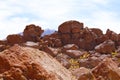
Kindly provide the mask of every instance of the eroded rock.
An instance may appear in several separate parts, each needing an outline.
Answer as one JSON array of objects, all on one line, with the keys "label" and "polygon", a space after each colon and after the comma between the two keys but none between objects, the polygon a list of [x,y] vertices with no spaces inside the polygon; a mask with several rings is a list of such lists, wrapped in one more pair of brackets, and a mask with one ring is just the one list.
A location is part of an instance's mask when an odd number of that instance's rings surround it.
[{"label": "eroded rock", "polygon": [[72,74],[79,80],[96,80],[94,76],[90,71],[89,69],[82,67],[79,68],[74,70],[73,69]]},{"label": "eroded rock", "polygon": [[72,58],[80,58],[81,54],[82,56],[83,54],[84,53],[79,50],[67,50],[66,49],[65,54],[71,57]]},{"label": "eroded rock", "polygon": [[97,52],[102,53],[111,53],[115,51],[115,43],[113,41],[109,40],[105,41],[99,45],[96,46],[95,49]]},{"label": "eroded rock", "polygon": [[101,63],[92,70],[93,75],[94,75],[97,80],[120,80],[120,71],[117,65],[114,61],[111,61],[113,60],[109,58],[105,58]]},{"label": "eroded rock", "polygon": [[70,72],[62,66],[61,65],[59,62],[54,59],[49,55],[49,56],[44,52],[40,51],[37,49],[26,47],[21,47],[17,45],[16,45],[12,47],[11,48],[6,50],[2,52],[0,52],[0,75],[2,75],[1,78],[4,78],[6,80],[31,80],[29,79],[34,80],[42,80],[40,79],[45,80],[73,80]]},{"label": "eroded rock", "polygon": [[28,41],[34,41],[34,42],[38,41],[39,38],[44,31],[45,30],[40,29],[42,28],[33,24],[30,25],[27,25],[25,29],[24,30],[23,35],[25,40]]},{"label": "eroded rock", "polygon": [[24,42],[23,38],[24,37],[18,34],[11,34],[13,35],[8,35],[7,38],[7,42],[9,45],[20,44]]},{"label": "eroded rock", "polygon": [[69,21],[67,21],[61,24],[58,28],[58,32],[63,33],[76,33],[80,32],[81,29],[83,29],[83,23],[77,22],[79,21],[71,20]]}]

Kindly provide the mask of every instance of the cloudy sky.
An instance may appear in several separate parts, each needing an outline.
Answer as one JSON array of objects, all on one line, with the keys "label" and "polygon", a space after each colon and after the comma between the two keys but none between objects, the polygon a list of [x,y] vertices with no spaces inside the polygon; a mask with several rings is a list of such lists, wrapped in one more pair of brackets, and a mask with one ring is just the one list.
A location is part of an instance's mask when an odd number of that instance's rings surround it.
[{"label": "cloudy sky", "polygon": [[119,9],[120,4],[120,0],[0,0],[0,39],[4,39],[8,34],[15,34],[23,31],[26,25],[31,24],[35,24],[40,26],[44,29],[48,28],[51,29],[56,29],[57,31],[58,26],[65,21],[72,20],[76,20],[84,23],[85,26],[90,27],[99,28],[103,30],[105,32],[107,28],[108,28],[118,33],[120,33],[120,17],[119,19],[120,13],[120,7]]}]

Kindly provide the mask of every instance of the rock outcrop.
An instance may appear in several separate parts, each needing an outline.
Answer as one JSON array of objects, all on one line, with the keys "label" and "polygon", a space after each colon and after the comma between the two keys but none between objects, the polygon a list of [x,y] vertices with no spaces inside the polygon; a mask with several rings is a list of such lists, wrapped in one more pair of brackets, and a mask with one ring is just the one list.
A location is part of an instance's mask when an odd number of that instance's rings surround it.
[{"label": "rock outcrop", "polygon": [[[64,22],[58,26],[58,31],[56,31],[50,34],[42,36],[44,35],[41,34],[45,31],[39,26],[37,26],[33,24],[29,25],[26,26],[22,34],[14,34],[8,35],[6,39],[4,40],[0,40],[0,80],[73,80],[77,77],[77,80],[120,80],[120,72],[118,67],[120,67],[120,34],[118,34],[108,29],[105,34],[103,33],[101,29],[97,28],[92,28],[84,27],[84,23],[75,20],[72,20]],[[72,72],[73,74],[70,73]]]},{"label": "rock outcrop", "polygon": [[40,51],[37,49],[35,49],[27,47],[21,47],[17,45],[16,45],[12,47],[7,50],[4,51],[0,53],[0,76],[1,74],[0,78],[6,80],[31,80],[29,79],[34,80],[73,80],[72,77],[71,73],[66,69],[62,66],[61,65],[59,62],[54,59],[49,55],[48,55],[44,52]]},{"label": "rock outcrop", "polygon": [[22,36],[18,34],[11,34],[13,35],[8,35],[7,38],[7,43],[10,45],[19,44],[24,43],[24,41],[23,36]]},{"label": "rock outcrop", "polygon": [[33,24],[30,25],[27,25],[23,32],[23,34],[25,41],[34,41],[34,42],[38,41],[38,40],[43,32],[45,31],[41,29],[42,28]]},{"label": "rock outcrop", "polygon": [[104,42],[99,45],[96,46],[95,49],[97,52],[104,53],[111,53],[115,51],[115,43],[113,41],[109,40],[108,40]]},{"label": "rock outcrop", "polygon": [[93,75],[95,76],[97,80],[120,80],[120,70],[115,62],[111,61],[113,60],[109,58],[105,58],[101,63],[92,70]]}]

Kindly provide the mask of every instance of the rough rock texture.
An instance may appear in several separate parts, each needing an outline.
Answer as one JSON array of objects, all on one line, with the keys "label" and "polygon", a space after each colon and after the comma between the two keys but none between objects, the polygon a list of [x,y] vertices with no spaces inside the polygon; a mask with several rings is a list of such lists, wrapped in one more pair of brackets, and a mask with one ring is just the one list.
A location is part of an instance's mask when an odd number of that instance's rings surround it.
[{"label": "rough rock texture", "polygon": [[120,71],[116,63],[112,61],[113,60],[109,58],[105,58],[99,65],[94,68],[93,68],[92,72],[94,76],[95,76],[97,80],[120,80]]},{"label": "rough rock texture", "polygon": [[69,69],[71,65],[69,61],[70,57],[68,55],[62,54],[58,54],[55,58],[65,67],[68,69]]},{"label": "rough rock texture", "polygon": [[86,59],[80,59],[79,61],[79,65],[80,67],[84,67],[90,69],[94,68],[95,67],[100,63],[101,59],[97,57],[93,56]]},{"label": "rough rock texture", "polygon": [[79,48],[77,45],[73,44],[66,44],[68,45],[64,45],[62,49],[63,52],[67,50],[78,50]]},{"label": "rough rock texture", "polygon": [[40,29],[42,28],[33,24],[30,25],[27,25],[25,29],[24,30],[23,35],[25,40],[28,41],[34,41],[34,42],[38,41],[39,38],[44,31],[45,30]]},{"label": "rough rock texture", "polygon": [[95,33],[98,37],[102,36],[103,34],[102,30],[97,28],[91,28],[90,30]]},{"label": "rough rock texture", "polygon": [[70,72],[62,66],[61,65],[61,64],[54,59],[49,55],[48,55],[44,52],[40,51],[37,49],[35,49],[27,47],[21,47],[17,45],[16,45],[12,47],[11,48],[0,53],[0,71],[1,79],[3,78],[5,80],[31,80],[29,79],[34,80],[73,80]]},{"label": "rough rock texture", "polygon": [[51,47],[45,47],[43,51],[44,51],[54,57],[58,54],[59,54],[59,49],[55,49]]},{"label": "rough rock texture", "polygon": [[108,31],[107,29],[105,36],[106,34],[109,38],[110,39],[113,41],[116,41],[117,43],[118,39],[118,34],[108,29]]},{"label": "rough rock texture", "polygon": [[14,34],[12,35],[8,35],[7,38],[7,43],[11,45],[18,44],[20,44],[24,42],[23,38],[24,37],[18,34]]},{"label": "rough rock texture", "polygon": [[80,58],[81,54],[82,56],[83,54],[81,51],[77,50],[66,50],[65,54],[70,56],[72,58]]},{"label": "rough rock texture", "polygon": [[95,49],[97,52],[104,53],[111,53],[115,51],[115,43],[113,41],[109,40],[108,40],[104,42],[99,45],[96,46]]},{"label": "rough rock texture", "polygon": [[64,34],[65,33],[76,33],[80,32],[81,29],[83,29],[83,23],[77,22],[79,21],[72,20],[71,21],[67,21],[61,24],[58,29],[59,32]]},{"label": "rough rock texture", "polygon": [[62,47],[62,43],[60,38],[60,34],[57,33],[59,32],[54,32],[54,33],[49,35],[45,35],[42,40],[44,41],[42,41],[44,45],[46,45],[50,47]]},{"label": "rough rock texture", "polygon": [[79,80],[96,80],[94,76],[89,69],[82,67],[79,68],[74,70],[73,69],[72,74]]}]

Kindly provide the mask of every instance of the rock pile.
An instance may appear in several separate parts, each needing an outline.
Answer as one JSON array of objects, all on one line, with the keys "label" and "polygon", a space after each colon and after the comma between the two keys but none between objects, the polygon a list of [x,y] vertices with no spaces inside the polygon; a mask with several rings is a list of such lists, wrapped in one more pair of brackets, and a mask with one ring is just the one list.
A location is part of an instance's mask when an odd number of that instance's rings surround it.
[{"label": "rock pile", "polygon": [[[90,80],[88,79],[97,80],[116,80],[114,79],[120,80],[120,75],[119,71],[120,63],[120,34],[118,34],[108,29],[104,35],[102,31],[103,30],[96,28],[91,28],[85,27],[83,23],[73,20],[68,21],[64,22],[58,26],[58,31],[55,31],[54,33],[43,36],[41,36],[44,31],[40,26],[37,26],[33,24],[29,25],[27,25],[23,32],[23,35],[17,34],[8,35],[6,39],[7,40],[0,40],[0,77],[6,80],[26,80],[30,79],[43,80],[71,80],[75,77],[79,80]],[[21,46],[13,46],[17,44]],[[73,75],[72,77],[70,71],[71,71]],[[64,66],[66,69],[62,67],[60,66]],[[104,74],[109,74],[105,76]],[[55,59],[57,60],[53,60],[53,58]],[[30,47],[32,48],[27,48]],[[32,49],[35,48],[37,49]],[[40,52],[43,51],[45,52]]]}]

